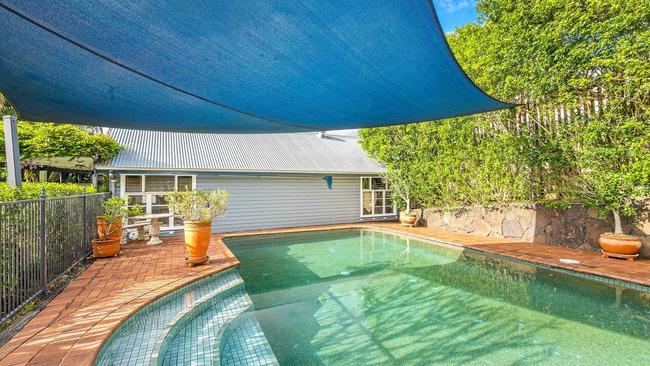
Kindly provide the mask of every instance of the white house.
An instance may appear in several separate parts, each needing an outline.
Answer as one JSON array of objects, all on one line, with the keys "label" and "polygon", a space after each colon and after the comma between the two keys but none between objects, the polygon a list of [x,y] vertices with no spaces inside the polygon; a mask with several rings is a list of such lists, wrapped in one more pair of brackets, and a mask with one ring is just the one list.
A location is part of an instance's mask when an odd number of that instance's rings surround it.
[{"label": "white house", "polygon": [[[230,206],[226,213],[214,222],[213,231],[220,232],[355,222],[370,220],[396,219],[396,212],[387,184],[380,176],[385,170],[360,148],[357,137],[329,134],[305,133],[275,134],[214,134],[180,133],[117,129],[110,129],[107,133],[125,148],[117,157],[96,167],[98,171],[110,174],[112,192],[128,199],[129,204],[140,203],[150,213],[170,212],[165,203],[165,194],[171,191],[187,189],[213,190],[219,188],[229,191],[231,195]],[[171,218],[163,224],[162,230],[182,230],[182,220]]]}]

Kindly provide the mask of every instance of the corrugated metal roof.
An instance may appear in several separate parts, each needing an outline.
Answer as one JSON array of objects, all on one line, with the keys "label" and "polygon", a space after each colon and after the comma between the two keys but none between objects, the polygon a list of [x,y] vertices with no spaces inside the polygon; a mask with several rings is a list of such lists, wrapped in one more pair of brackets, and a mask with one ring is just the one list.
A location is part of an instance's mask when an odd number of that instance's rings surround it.
[{"label": "corrugated metal roof", "polygon": [[239,172],[331,173],[379,173],[385,171],[376,161],[368,157],[358,143],[357,138],[332,134],[320,138],[314,133],[258,134],[206,134],[117,129],[110,129],[107,133],[126,149],[111,161],[98,165],[98,169],[169,170]]}]

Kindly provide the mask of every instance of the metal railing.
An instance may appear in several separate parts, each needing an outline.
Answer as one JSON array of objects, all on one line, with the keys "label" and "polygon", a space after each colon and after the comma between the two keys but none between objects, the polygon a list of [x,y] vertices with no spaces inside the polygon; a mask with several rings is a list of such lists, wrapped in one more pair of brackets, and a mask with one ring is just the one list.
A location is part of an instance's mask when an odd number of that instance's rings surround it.
[{"label": "metal railing", "polygon": [[39,199],[0,203],[0,323],[13,315],[37,296],[46,292],[48,285],[54,281],[90,254],[92,250],[91,240],[96,238],[95,218],[101,211],[103,201],[110,197],[110,193],[97,193],[48,199],[43,193]]}]

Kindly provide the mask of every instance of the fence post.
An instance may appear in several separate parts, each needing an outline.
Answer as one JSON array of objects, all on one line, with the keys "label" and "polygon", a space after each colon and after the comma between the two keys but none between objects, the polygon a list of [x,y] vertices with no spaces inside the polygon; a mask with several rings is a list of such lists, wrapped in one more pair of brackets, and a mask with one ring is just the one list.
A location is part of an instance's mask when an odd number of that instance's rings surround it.
[{"label": "fence post", "polygon": [[85,248],[87,245],[87,238],[88,240],[87,231],[88,222],[87,215],[87,199],[85,190],[84,189],[83,198],[83,213],[82,218],[83,216],[83,240],[82,244]]},{"label": "fence post", "polygon": [[45,293],[47,289],[47,263],[46,240],[46,198],[45,187],[43,186],[39,197],[40,215],[39,219],[40,227],[39,235],[40,253],[40,292]]}]

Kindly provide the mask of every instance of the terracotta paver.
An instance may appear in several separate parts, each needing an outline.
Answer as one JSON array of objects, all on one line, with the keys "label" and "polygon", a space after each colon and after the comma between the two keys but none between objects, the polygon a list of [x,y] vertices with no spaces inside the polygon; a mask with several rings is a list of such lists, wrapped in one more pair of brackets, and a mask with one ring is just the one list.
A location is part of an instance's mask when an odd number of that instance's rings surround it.
[{"label": "terracotta paver", "polygon": [[[165,238],[161,246],[148,246],[141,242],[130,243],[124,247],[121,257],[97,260],[72,282],[0,350],[0,365],[92,365],[101,347],[110,335],[121,323],[138,310],[161,296],[198,279],[237,265],[238,261],[222,242],[223,237],[239,235],[307,231],[342,228],[373,228],[441,241],[478,250],[553,266],[638,283],[650,287],[650,260],[640,260],[633,262],[602,258],[598,253],[583,251],[545,244],[518,242],[510,240],[463,234],[421,227],[407,228],[395,223],[382,223],[378,222],[253,231],[213,235],[209,252],[211,259],[208,265],[189,268],[184,265],[184,246],[182,237]],[[569,265],[558,262],[561,257],[580,261],[579,265]]]},{"label": "terracotta paver", "polygon": [[234,266],[240,263],[221,242],[220,237],[214,234],[208,254],[211,258],[207,265],[189,268],[184,263],[185,251],[182,237],[165,238],[165,242],[158,246],[148,246],[143,242],[128,243],[123,249],[120,257],[97,260],[79,276],[75,279],[17,334],[0,349],[0,365],[91,365],[103,343],[118,326],[123,321],[142,307],[165,294],[196,280]]}]

